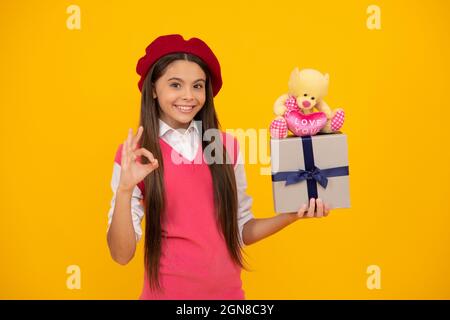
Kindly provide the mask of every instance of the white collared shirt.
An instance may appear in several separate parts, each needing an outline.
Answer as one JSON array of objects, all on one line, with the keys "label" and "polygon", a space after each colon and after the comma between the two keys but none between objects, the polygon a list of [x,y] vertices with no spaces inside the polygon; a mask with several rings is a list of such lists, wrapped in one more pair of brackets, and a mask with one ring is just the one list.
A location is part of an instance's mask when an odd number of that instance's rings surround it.
[{"label": "white collared shirt", "polygon": [[[197,122],[192,120],[188,128],[183,133],[171,127],[159,118],[159,136],[174,149],[187,159],[191,161],[194,159],[201,144],[200,130],[197,126]],[[254,217],[251,211],[252,202],[252,198],[246,193],[247,185],[245,170],[242,158],[240,150],[234,168],[236,180],[238,203],[238,218],[239,236],[241,244],[245,246],[242,239],[243,225]],[[132,196],[131,203],[132,219],[137,241],[139,241],[142,236],[141,222],[145,214],[141,201],[143,197],[139,187],[135,186]],[[119,164],[114,163],[111,184],[113,195],[108,216],[108,231],[111,223],[115,204],[116,191],[119,184],[121,168]]]},{"label": "white collared shirt", "polygon": [[197,126],[195,121],[193,119],[189,126],[183,133],[171,127],[159,118],[159,136],[166,142],[174,149],[181,154],[187,159],[191,161],[195,158],[197,150],[200,144],[200,130]]}]

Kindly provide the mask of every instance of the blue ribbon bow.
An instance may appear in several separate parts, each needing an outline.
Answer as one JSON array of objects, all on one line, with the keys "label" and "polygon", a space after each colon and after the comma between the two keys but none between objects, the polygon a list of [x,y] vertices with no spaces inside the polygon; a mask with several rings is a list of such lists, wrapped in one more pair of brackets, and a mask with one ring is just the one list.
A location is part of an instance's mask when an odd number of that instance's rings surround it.
[{"label": "blue ribbon bow", "polygon": [[306,170],[300,169],[296,172],[288,174],[286,178],[286,181],[285,186],[293,184],[298,183],[304,180],[309,180],[313,179],[318,183],[324,188],[326,188],[328,183],[328,179],[327,178],[322,172],[320,169],[314,166],[314,170]]}]

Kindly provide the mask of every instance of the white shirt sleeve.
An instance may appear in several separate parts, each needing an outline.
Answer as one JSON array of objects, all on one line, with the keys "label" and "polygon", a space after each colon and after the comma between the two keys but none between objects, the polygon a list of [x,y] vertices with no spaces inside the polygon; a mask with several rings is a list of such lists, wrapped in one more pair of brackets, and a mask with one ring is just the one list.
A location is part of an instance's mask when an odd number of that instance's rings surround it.
[{"label": "white shirt sleeve", "polygon": [[[131,201],[131,210],[132,220],[134,228],[137,242],[142,236],[141,222],[144,216],[144,208],[141,202],[143,198],[142,192],[137,185],[133,190]],[[120,179],[120,175],[121,169],[120,165],[115,162],[114,164],[112,177],[111,182],[111,187],[113,192],[113,196],[111,202],[110,209],[108,215],[108,222],[107,233],[109,229],[112,221],[115,205],[116,193]]]},{"label": "white shirt sleeve", "polygon": [[237,187],[238,205],[238,222],[240,241],[243,247],[245,245],[243,242],[243,228],[245,223],[254,218],[251,210],[253,199],[246,193],[247,185],[245,170],[240,150],[238,156],[236,163],[234,167]]}]

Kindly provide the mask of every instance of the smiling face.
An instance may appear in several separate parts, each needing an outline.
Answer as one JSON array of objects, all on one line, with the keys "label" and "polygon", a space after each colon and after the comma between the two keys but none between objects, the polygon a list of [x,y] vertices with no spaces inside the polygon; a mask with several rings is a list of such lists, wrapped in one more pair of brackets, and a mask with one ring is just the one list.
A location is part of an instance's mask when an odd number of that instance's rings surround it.
[{"label": "smiling face", "polygon": [[206,99],[206,75],[200,66],[194,62],[182,60],[178,60],[173,62],[167,67],[165,73],[154,83],[153,98],[157,98],[160,108],[160,116],[162,120],[174,129],[182,128],[186,129],[196,114],[200,111],[204,104]]}]

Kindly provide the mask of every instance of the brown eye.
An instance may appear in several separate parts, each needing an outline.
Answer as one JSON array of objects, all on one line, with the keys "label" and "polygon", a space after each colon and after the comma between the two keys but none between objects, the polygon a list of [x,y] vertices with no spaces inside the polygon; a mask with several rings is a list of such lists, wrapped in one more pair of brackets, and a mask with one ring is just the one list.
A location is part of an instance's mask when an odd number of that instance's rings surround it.
[{"label": "brown eye", "polygon": [[316,99],[314,98],[316,97],[311,97],[312,100]]},{"label": "brown eye", "polygon": [[306,97],[307,95],[305,92],[304,96]]}]

